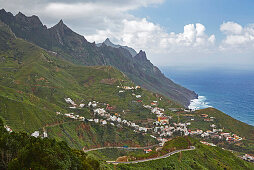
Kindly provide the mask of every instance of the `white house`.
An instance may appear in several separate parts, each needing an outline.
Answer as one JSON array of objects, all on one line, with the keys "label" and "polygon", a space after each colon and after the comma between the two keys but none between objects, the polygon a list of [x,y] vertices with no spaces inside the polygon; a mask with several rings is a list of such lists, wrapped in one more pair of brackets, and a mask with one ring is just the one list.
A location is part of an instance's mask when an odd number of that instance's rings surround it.
[{"label": "white house", "polygon": [[43,134],[43,138],[49,137],[48,136],[48,135],[46,131],[44,131]]},{"label": "white house", "polygon": [[37,138],[39,135],[39,131],[36,131],[30,135],[33,136]]},{"label": "white house", "polygon": [[81,103],[79,106],[81,108],[82,108],[86,105]]},{"label": "white house", "polygon": [[68,103],[74,105],[75,105],[75,102],[70,98],[65,98],[66,103]]},{"label": "white house", "polygon": [[105,121],[104,119],[102,122],[102,125],[106,125],[107,123],[106,119]]},{"label": "white house", "polygon": [[136,95],[136,98],[141,98],[141,95]]},{"label": "white house", "polygon": [[119,116],[117,119],[117,122],[121,123],[119,122],[121,122],[121,118]]}]

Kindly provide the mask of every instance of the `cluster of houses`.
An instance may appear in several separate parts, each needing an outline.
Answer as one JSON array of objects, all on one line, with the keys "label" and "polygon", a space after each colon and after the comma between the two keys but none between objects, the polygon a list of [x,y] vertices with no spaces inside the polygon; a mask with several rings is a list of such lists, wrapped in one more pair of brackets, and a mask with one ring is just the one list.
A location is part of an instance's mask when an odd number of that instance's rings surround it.
[{"label": "cluster of houses", "polygon": [[70,98],[65,98],[66,103],[70,104],[72,105],[68,108],[75,109],[79,107],[82,108],[86,105],[82,103],[79,105],[78,105]]},{"label": "cluster of houses", "polygon": [[[153,101],[152,103],[151,101],[151,106],[149,105],[143,105],[144,108],[150,109],[152,114],[156,114],[157,118],[157,121],[153,122],[154,127],[152,128],[154,135],[155,133],[157,137],[156,137],[152,135],[150,136],[158,140],[159,141],[159,145],[162,146],[163,146],[166,141],[169,141],[165,138],[167,137],[171,137],[172,136],[174,132],[179,132],[183,135],[189,135],[189,130],[188,132],[187,126],[191,125],[191,123],[190,122],[184,123],[172,123],[174,124],[170,126],[170,124],[169,120],[173,117],[164,115],[164,113],[165,109],[157,107],[157,101]],[[152,107],[153,106],[155,107]]]},{"label": "cluster of houses", "polygon": [[[36,138],[40,136],[40,135],[39,131],[36,131],[34,132],[30,135],[35,137],[36,137]],[[14,131],[7,125],[4,125],[4,127],[7,131],[11,133],[12,132]],[[44,131],[42,135],[42,138],[44,138],[48,137],[48,135],[46,131]]]},{"label": "cluster of houses", "polygon": [[[126,89],[127,90],[136,90],[142,88],[139,86],[132,87],[128,86],[122,86],[124,87],[117,86],[118,88],[122,88],[122,90],[119,90],[119,93],[124,93]],[[131,94],[137,98],[141,98],[142,96],[138,94],[133,93]]]},{"label": "cluster of houses", "polygon": [[[148,130],[148,128],[142,127],[130,121],[124,120],[121,119],[120,115],[111,115],[109,112],[108,114],[104,108],[97,108],[99,102],[93,101],[94,102],[89,102],[87,106],[89,107],[93,107],[94,117],[98,117],[97,118],[91,119],[87,119],[90,123],[91,122],[99,123],[103,125],[109,124],[113,126],[117,125],[118,126],[125,125],[131,127],[133,127],[135,132],[145,132],[145,134]],[[86,118],[77,114],[71,113],[67,113],[63,114],[59,112],[56,112],[57,115],[63,115],[69,118],[82,121],[85,121],[86,119]],[[65,101],[70,104],[74,106],[75,106],[75,102],[71,99],[69,98],[65,98]],[[139,88],[141,87],[137,86],[135,87],[129,87],[132,89]],[[106,107],[107,105],[106,109],[110,109],[111,108],[107,103]],[[128,89],[130,89],[126,87],[127,86],[123,86],[125,87]],[[82,104],[83,108],[85,105],[83,106]],[[99,116],[100,118],[100,119],[98,118]]]},{"label": "cluster of houses", "polygon": [[[31,136],[38,138],[40,135],[39,131],[36,131],[32,133]],[[42,135],[42,138],[47,138],[48,136],[47,132],[45,130]]]},{"label": "cluster of houses", "polygon": [[204,121],[209,122],[213,122],[215,118],[216,117],[208,117],[208,115],[206,114],[201,114],[201,117],[204,118]]},{"label": "cluster of houses", "polygon": [[[164,115],[165,109],[158,107],[158,101],[152,101],[150,105],[143,105],[144,108],[151,110],[151,113],[157,115],[157,120],[153,123],[154,127],[150,128],[143,127],[132,122],[121,118],[120,115],[112,115],[106,111],[111,107],[108,104],[106,109],[98,107],[99,102],[93,101],[86,105],[93,108],[94,115],[95,119],[86,119],[91,122],[99,123],[103,125],[109,124],[113,126],[119,126],[123,125],[128,126],[134,128],[134,132],[148,133],[146,132],[150,131],[153,135],[150,136],[154,138],[160,143],[158,144],[162,147],[167,140],[166,138],[172,136],[174,132],[180,132],[181,135],[199,135],[203,138],[209,137],[212,138],[224,139],[229,142],[234,142],[242,140],[242,138],[234,134],[228,133],[223,133],[221,129],[217,129],[215,124],[210,124],[211,130],[204,131],[199,129],[195,130],[190,130],[186,127],[192,124],[190,122],[182,123],[174,123],[170,125],[169,121],[173,117]],[[66,113],[65,116],[74,119],[79,120],[84,122],[85,118],[76,114],[72,113]],[[206,114],[201,114],[201,117],[204,118],[204,121],[210,122],[214,121],[215,117],[210,117]],[[72,107],[78,107],[73,100],[69,98],[65,98],[66,102],[72,105]],[[120,88],[124,90],[131,90],[141,88],[138,86],[134,87],[124,86]],[[191,112],[194,110],[188,109],[183,112]],[[80,104],[79,107],[85,107],[85,104]],[[179,109],[174,109],[173,107],[172,111],[179,111]],[[205,143],[205,144],[213,146],[213,144]],[[138,98],[142,96],[136,96]],[[57,114],[61,114],[59,111]]]},{"label": "cluster of houses", "polygon": [[194,131],[190,131],[189,129],[189,134],[192,135],[199,135],[203,138],[209,137],[211,138],[224,139],[229,142],[234,142],[241,141],[242,139],[241,137],[235,134],[228,133],[224,132],[223,131],[222,133],[223,129],[216,129],[216,125],[215,124],[211,124],[210,126],[212,129],[213,130],[202,131],[204,130],[199,130],[199,129]]},{"label": "cluster of houses", "polygon": [[246,161],[253,162],[254,164],[254,156],[248,155],[250,154],[246,154],[240,157],[240,158]]},{"label": "cluster of houses", "polygon": [[114,126],[116,124],[114,123],[119,124],[120,124],[128,126],[134,128],[134,131],[137,132],[145,132],[145,133],[147,132],[149,128],[142,127],[138,125],[137,125],[133,122],[125,120],[126,119],[122,120],[123,119],[119,116],[121,115],[111,115],[109,112],[108,114],[104,108],[97,108],[95,109],[94,110],[94,115],[95,117],[99,116],[105,119],[104,121],[106,125],[108,121],[109,123],[110,121],[110,124]]},{"label": "cluster of houses", "polygon": [[126,86],[121,86],[123,87],[118,86],[116,87],[121,88],[125,90],[136,90],[142,88],[139,86],[132,86],[134,87]]}]

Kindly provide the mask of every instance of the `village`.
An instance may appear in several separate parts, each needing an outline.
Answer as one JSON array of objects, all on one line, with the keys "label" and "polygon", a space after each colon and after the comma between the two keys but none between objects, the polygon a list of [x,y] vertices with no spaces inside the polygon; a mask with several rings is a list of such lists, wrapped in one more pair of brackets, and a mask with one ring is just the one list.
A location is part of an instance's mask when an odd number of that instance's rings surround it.
[{"label": "village", "polygon": [[[237,142],[242,140],[241,136],[228,132],[223,132],[223,129],[217,129],[215,124],[211,123],[217,118],[213,117],[210,117],[206,114],[202,114],[201,116],[205,122],[211,122],[210,128],[205,131],[199,129],[193,130],[190,129],[191,122],[173,122],[171,116],[165,115],[165,108],[158,108],[158,101],[151,101],[151,105],[143,105],[143,108],[150,110],[151,114],[155,114],[157,118],[150,127],[144,127],[128,120],[121,118],[121,114],[117,113],[110,113],[109,111],[112,107],[108,104],[95,101],[89,101],[88,104],[83,103],[77,104],[70,98],[64,98],[65,102],[69,104],[69,108],[72,109],[84,108],[85,107],[92,108],[93,112],[93,118],[86,118],[77,114],[73,113],[64,113],[56,112],[57,115],[62,115],[71,119],[82,121],[94,122],[103,126],[108,124],[115,127],[120,128],[123,126],[127,126],[133,129],[134,132],[137,133],[150,134],[150,136],[158,141],[159,146],[163,146],[165,142],[176,136],[185,136],[189,135],[194,136],[198,136],[204,139],[209,138],[216,138],[220,140],[225,140],[228,142]],[[140,86],[131,87],[127,86],[123,86],[119,91],[119,93],[123,93],[127,90],[139,89]],[[183,112],[186,113],[190,113],[194,111],[190,109],[184,109]],[[137,95],[133,93],[132,95],[139,99],[143,97],[141,95]],[[178,111],[178,109],[170,108],[171,111],[176,112]],[[192,117],[190,120],[191,121],[195,120]],[[122,87],[117,86],[118,89]],[[208,144],[212,146],[215,144]]]},{"label": "village", "polygon": [[[122,118],[120,113],[111,113],[112,106],[108,104],[102,102],[94,101],[90,101],[89,100],[87,104],[83,102],[78,104],[70,98],[68,97],[63,99],[68,104],[68,108],[74,111],[70,113],[66,113],[56,112],[56,116],[61,116],[78,121],[89,122],[93,122],[102,126],[108,125],[113,126],[117,128],[122,128],[123,126],[130,127],[136,133],[148,134],[152,138],[156,139],[160,147],[162,147],[168,141],[177,136],[196,136],[202,138],[200,142],[206,145],[213,146],[217,146],[204,140],[209,139],[213,139],[224,140],[229,143],[237,142],[243,140],[240,136],[229,132],[224,132],[224,129],[215,128],[218,127],[214,123],[215,117],[210,117],[206,114],[201,114],[201,117],[204,122],[210,122],[210,129],[204,130],[199,129],[191,130],[190,126],[192,121],[194,121],[194,117],[190,114],[195,110],[187,109],[180,109],[182,115],[190,117],[190,121],[180,122],[178,119],[178,122],[172,120],[172,116],[166,115],[165,113],[165,109],[158,107],[158,101],[151,101],[150,105],[143,105],[143,108],[150,110],[150,114],[156,115],[156,120],[154,120],[150,126],[143,126],[127,120]],[[92,111],[92,118],[87,118],[78,114],[75,114],[75,109],[81,109],[87,107]],[[41,135],[39,130],[34,132],[30,136],[44,138],[48,137],[45,127]],[[127,86],[123,86],[119,91],[119,93],[123,93],[127,90],[139,89],[140,86],[131,87]],[[253,157],[249,155],[245,155],[240,158],[250,161],[253,161]],[[179,112],[179,108],[167,108],[172,112]],[[134,93],[131,94],[140,101],[141,96]],[[5,127],[7,131],[11,133],[12,129],[6,125]],[[152,149],[145,149],[144,152],[148,153],[152,151]],[[122,87],[117,86],[118,89]]]}]

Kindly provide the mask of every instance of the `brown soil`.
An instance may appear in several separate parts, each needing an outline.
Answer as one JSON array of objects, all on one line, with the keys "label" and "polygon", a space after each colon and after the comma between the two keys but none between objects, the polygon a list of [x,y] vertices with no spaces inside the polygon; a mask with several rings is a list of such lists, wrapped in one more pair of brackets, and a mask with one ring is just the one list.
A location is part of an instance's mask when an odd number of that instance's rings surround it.
[{"label": "brown soil", "polygon": [[118,80],[113,78],[112,78],[110,79],[102,79],[100,82],[104,84],[112,85]]}]

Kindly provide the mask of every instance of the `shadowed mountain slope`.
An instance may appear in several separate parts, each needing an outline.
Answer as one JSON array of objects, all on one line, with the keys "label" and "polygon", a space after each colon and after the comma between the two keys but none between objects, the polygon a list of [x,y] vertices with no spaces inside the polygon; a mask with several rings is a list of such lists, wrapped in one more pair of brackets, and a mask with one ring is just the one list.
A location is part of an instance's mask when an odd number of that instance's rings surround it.
[{"label": "shadowed mountain slope", "polygon": [[74,63],[88,66],[101,65],[110,65],[115,67],[126,74],[130,79],[141,86],[158,93],[165,95],[187,107],[191,99],[197,98],[197,94],[175,83],[163,75],[160,70],[147,59],[145,52],[141,51],[135,56],[129,52],[128,47],[124,47],[113,44],[108,40],[97,47],[95,43],[90,43],[82,36],[74,32],[64,24],[62,20],[56,25],[49,29],[44,25],[41,22],[37,16],[28,17],[21,13],[17,13],[16,17],[2,9],[0,12],[0,20],[9,26],[16,36],[34,43],[43,48],[58,54],[60,56]]}]

